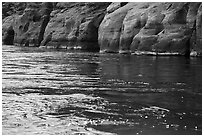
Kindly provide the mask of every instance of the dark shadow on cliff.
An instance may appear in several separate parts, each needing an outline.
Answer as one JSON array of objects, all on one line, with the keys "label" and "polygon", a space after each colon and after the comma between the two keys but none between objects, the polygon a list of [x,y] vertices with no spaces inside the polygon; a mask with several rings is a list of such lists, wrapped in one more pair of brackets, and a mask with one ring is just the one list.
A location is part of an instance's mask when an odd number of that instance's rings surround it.
[{"label": "dark shadow on cliff", "polygon": [[6,33],[3,38],[3,44],[8,45],[13,45],[14,37],[15,33],[12,26],[10,26],[6,32]]}]

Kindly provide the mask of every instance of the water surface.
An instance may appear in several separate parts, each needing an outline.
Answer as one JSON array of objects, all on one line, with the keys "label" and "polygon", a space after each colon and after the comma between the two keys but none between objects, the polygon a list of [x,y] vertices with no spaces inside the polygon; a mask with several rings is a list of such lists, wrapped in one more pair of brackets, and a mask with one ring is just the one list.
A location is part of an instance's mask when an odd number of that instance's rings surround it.
[{"label": "water surface", "polygon": [[2,126],[3,134],[70,134],[74,135],[101,134],[201,134],[202,128],[202,58],[194,58],[186,59],[185,57],[173,56],[169,57],[165,56],[155,57],[157,56],[144,56],[111,54],[101,54],[96,52],[70,51],[55,50],[51,49],[29,48],[3,45],[2,50]]}]

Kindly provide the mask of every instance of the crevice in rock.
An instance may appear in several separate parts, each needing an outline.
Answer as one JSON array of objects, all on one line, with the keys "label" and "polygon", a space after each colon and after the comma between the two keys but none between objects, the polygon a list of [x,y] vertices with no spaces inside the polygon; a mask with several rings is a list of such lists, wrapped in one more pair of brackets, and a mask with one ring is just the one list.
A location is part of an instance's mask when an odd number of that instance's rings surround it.
[{"label": "crevice in rock", "polygon": [[29,40],[26,40],[25,44],[24,45],[25,47],[29,47]]},{"label": "crevice in rock", "polygon": [[170,5],[165,9],[168,10],[172,7],[172,4],[168,4]]},{"label": "crevice in rock", "polygon": [[53,9],[53,4],[50,2],[46,2],[48,3],[44,2],[46,3],[42,4],[42,7],[45,8],[44,11],[44,17],[43,15],[42,20],[43,20],[41,26],[40,25],[40,30],[38,38],[38,42],[37,46],[40,46],[41,41],[42,42],[44,35],[45,30],[48,23],[50,19],[50,14]]},{"label": "crevice in rock", "polygon": [[27,22],[24,27],[23,31],[26,32],[28,30],[29,26],[29,22]]},{"label": "crevice in rock", "polygon": [[129,3],[127,2],[121,2],[120,5],[120,7],[122,7],[126,5],[127,4]]},{"label": "crevice in rock", "polygon": [[20,31],[23,27],[21,24],[19,27]]},{"label": "crevice in rock", "polygon": [[6,32],[6,33],[3,39],[3,43],[6,45],[13,45],[14,40],[15,32],[12,26],[10,26]]},{"label": "crevice in rock", "polygon": [[40,44],[43,39],[45,29],[49,21],[50,17],[48,16],[44,16],[44,18],[42,24],[40,28],[40,32],[38,38],[38,46],[40,46]]},{"label": "crevice in rock", "polygon": [[186,50],[184,56],[188,58],[190,57],[190,51],[191,53],[190,46],[191,48],[190,38],[189,38],[186,43]]}]

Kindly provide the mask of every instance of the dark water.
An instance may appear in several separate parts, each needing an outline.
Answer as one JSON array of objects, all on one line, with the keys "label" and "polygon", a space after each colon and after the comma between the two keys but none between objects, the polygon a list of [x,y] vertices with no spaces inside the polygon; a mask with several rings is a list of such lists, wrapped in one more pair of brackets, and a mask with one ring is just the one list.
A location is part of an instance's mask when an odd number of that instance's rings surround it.
[{"label": "dark water", "polygon": [[202,58],[193,58],[187,59],[183,57],[163,57],[110,54],[103,54],[91,52],[73,51],[60,51],[44,49],[7,46],[4,45],[2,49],[2,111],[2,128],[3,134],[95,134],[202,134]]}]

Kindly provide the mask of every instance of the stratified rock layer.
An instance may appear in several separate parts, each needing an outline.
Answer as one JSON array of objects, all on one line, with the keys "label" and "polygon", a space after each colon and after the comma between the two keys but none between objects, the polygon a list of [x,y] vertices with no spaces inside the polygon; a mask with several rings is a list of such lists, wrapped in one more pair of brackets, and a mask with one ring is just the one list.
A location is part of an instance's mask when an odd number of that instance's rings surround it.
[{"label": "stratified rock layer", "polygon": [[173,54],[190,55],[190,52],[195,52],[200,55],[202,51],[201,48],[201,42],[202,38],[201,31],[202,26],[201,23],[201,18],[202,12],[201,3],[129,3],[121,7],[116,3],[114,7],[112,3],[107,9],[108,11],[99,27],[99,35],[98,40],[100,47],[101,52],[116,52],[125,53],[129,52],[136,53],[140,52],[145,53],[154,53],[158,54],[162,53]]}]

